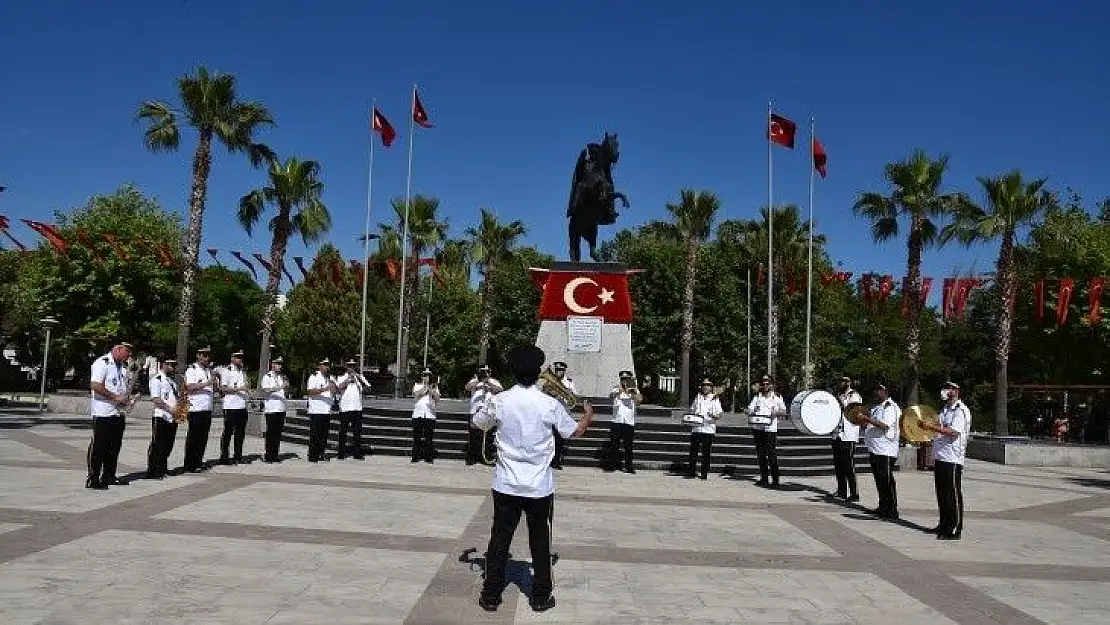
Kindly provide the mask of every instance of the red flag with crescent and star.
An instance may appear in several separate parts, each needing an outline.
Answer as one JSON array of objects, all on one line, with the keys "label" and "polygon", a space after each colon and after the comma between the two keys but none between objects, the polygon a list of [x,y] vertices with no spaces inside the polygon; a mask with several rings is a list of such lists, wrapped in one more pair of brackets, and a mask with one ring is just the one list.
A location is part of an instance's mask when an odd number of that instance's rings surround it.
[{"label": "red flag with crescent and star", "polygon": [[822,179],[827,178],[827,155],[821,143],[815,138],[813,140],[812,152],[812,157],[815,169],[820,175]]},{"label": "red flag with crescent and star", "polygon": [[794,148],[797,127],[795,122],[776,114],[772,114],[769,119],[768,134],[768,138],[771,142],[790,149]]},{"label": "red flag with crescent and star", "polygon": [[375,106],[372,110],[371,132],[376,132],[380,134],[383,146],[389,148],[396,137],[396,132],[390,123],[379,110]]},{"label": "red flag with crescent and star", "polygon": [[538,317],[542,320],[564,320],[569,316],[601,316],[606,323],[631,323],[633,318],[631,298],[628,286],[628,272],[595,272],[551,271],[543,269],[532,269],[533,281],[543,289]]},{"label": "red flag with crescent and star", "polygon": [[418,90],[414,86],[413,95],[412,115],[414,122],[424,128],[432,128],[434,125],[430,122],[428,114],[419,96]]}]

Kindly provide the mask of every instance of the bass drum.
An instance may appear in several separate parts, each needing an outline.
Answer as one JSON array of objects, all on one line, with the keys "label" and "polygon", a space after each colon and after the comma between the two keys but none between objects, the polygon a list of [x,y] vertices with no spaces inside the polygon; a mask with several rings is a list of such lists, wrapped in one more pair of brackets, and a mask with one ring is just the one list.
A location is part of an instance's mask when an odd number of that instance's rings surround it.
[{"label": "bass drum", "polygon": [[840,404],[837,398],[830,393],[822,390],[809,390],[797,394],[792,401],[789,413],[791,421],[795,428],[806,434],[813,435],[828,435],[835,431],[840,424],[842,413]]}]

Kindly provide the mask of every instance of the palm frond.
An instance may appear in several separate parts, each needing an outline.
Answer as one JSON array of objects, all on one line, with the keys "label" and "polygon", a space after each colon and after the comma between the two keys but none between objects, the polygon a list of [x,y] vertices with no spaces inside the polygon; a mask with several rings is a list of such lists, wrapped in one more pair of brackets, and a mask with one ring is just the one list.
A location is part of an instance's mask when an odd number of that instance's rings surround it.
[{"label": "palm frond", "polygon": [[266,201],[264,191],[260,189],[256,189],[243,196],[240,200],[238,208],[238,220],[241,225],[249,236],[260,218],[265,208]]},{"label": "palm frond", "polygon": [[135,117],[137,121],[146,125],[144,132],[144,142],[148,150],[155,152],[176,150],[180,142],[180,131],[177,123],[176,112],[168,103],[153,100],[149,100],[139,105]]}]

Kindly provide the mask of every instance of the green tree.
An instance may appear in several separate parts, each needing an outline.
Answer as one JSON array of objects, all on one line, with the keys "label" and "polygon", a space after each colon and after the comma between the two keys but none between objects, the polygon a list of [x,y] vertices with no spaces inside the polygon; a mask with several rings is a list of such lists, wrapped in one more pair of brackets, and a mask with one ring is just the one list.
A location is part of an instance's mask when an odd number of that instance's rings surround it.
[{"label": "green tree", "polygon": [[493,310],[493,299],[499,266],[511,257],[518,241],[527,232],[523,222],[517,220],[507,223],[501,223],[493,212],[483,208],[481,212],[481,221],[477,228],[468,228],[466,232],[471,241],[470,248],[472,257],[476,262],[482,277],[481,292],[482,309],[478,361],[480,365],[485,365],[492,332]]},{"label": "green tree", "polygon": [[518,345],[534,345],[539,331],[539,321],[537,317],[541,294],[532,280],[530,268],[549,268],[554,260],[551,256],[540,253],[531,247],[520,248],[498,268],[498,287],[493,294],[493,329],[486,362],[504,384],[511,380],[507,364],[508,351]]},{"label": "green tree", "polygon": [[187,229],[183,242],[184,267],[178,313],[177,360],[187,363],[189,336],[196,296],[196,285],[208,181],[211,169],[213,141],[221,142],[231,153],[245,152],[255,167],[273,160],[273,152],[265,145],[255,141],[255,136],[262,127],[274,124],[267,108],[260,103],[240,100],[236,91],[234,76],[219,72],[210,75],[206,68],[200,66],[195,74],[182,76],[177,82],[179,109],[165,101],[149,100],[140,104],[136,112],[136,119],[145,125],[144,142],[150,151],[176,151],[180,144],[181,131],[179,117],[197,132],[198,140],[193,158]]},{"label": "green tree", "polygon": [[1052,208],[1055,200],[1044,190],[1045,178],[1026,182],[1020,172],[1015,170],[1000,176],[978,179],[987,199],[983,207],[968,201],[961,203],[953,221],[941,231],[940,240],[942,244],[955,239],[968,246],[974,243],[1001,239],[995,274],[997,285],[996,335],[994,344],[995,376],[995,432],[1000,435],[1009,434],[1008,405],[1008,368],[1013,330],[1012,312],[1016,304],[1018,281],[1018,271],[1014,252],[1015,240],[1019,229],[1030,226]]},{"label": "green tree", "polygon": [[925,248],[937,242],[939,229],[935,220],[942,220],[956,213],[966,201],[966,197],[958,193],[943,193],[941,189],[949,158],[945,155],[933,160],[920,149],[905,160],[887,164],[883,175],[892,188],[890,195],[873,192],[863,192],[856,200],[852,211],[870,221],[872,237],[876,242],[883,242],[899,236],[899,220],[907,221],[907,255],[908,313],[905,341],[908,365],[908,403],[918,403],[918,388],[920,376],[921,328],[920,320],[922,305],[919,297],[922,257]]},{"label": "green tree", "polygon": [[683,406],[689,403],[690,383],[690,360],[693,343],[694,315],[694,297],[698,252],[703,243],[707,240],[712,230],[712,225],[721,204],[720,199],[710,192],[685,189],[680,192],[679,203],[668,203],[665,208],[675,221],[682,238],[685,249],[685,279],[682,304],[682,322],[681,345],[680,402]]},{"label": "green tree", "polygon": [[324,184],[319,180],[320,168],[316,161],[303,161],[291,157],[283,162],[271,161],[268,174],[270,184],[250,192],[242,197],[239,204],[238,220],[249,235],[262,216],[266,206],[271,204],[277,211],[268,225],[272,235],[269,266],[266,287],[266,304],[262,319],[262,338],[259,359],[259,371],[268,371],[270,357],[269,348],[274,317],[276,312],[279,286],[282,278],[282,269],[289,238],[294,235],[300,236],[305,244],[315,243],[331,229],[331,216],[321,197]]},{"label": "green tree", "polygon": [[[221,266],[210,266],[202,269],[198,276],[197,309],[204,312],[196,317],[191,334],[196,344],[212,346],[217,362],[225,362],[234,351],[241,349],[249,359],[260,352],[262,321],[265,306],[266,296],[264,291],[246,271],[233,271]],[[161,347],[168,353],[175,337],[166,332]],[[166,322],[172,321],[172,315],[167,314]]]}]

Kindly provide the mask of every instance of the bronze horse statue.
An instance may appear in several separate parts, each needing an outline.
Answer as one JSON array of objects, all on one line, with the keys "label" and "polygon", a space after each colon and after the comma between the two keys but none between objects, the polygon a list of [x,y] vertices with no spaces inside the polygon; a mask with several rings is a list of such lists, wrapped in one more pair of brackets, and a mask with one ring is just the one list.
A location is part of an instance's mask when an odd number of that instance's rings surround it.
[{"label": "bronze horse statue", "polygon": [[619,145],[616,134],[606,133],[601,143],[591,143],[580,152],[574,172],[567,214],[569,218],[569,254],[571,262],[580,262],[580,240],[585,239],[589,246],[590,257],[595,261],[599,260],[596,254],[596,240],[599,225],[612,225],[617,217],[615,202],[618,198],[626,209],[630,206],[625,194],[616,191],[612,176],[612,168],[619,158]]}]

